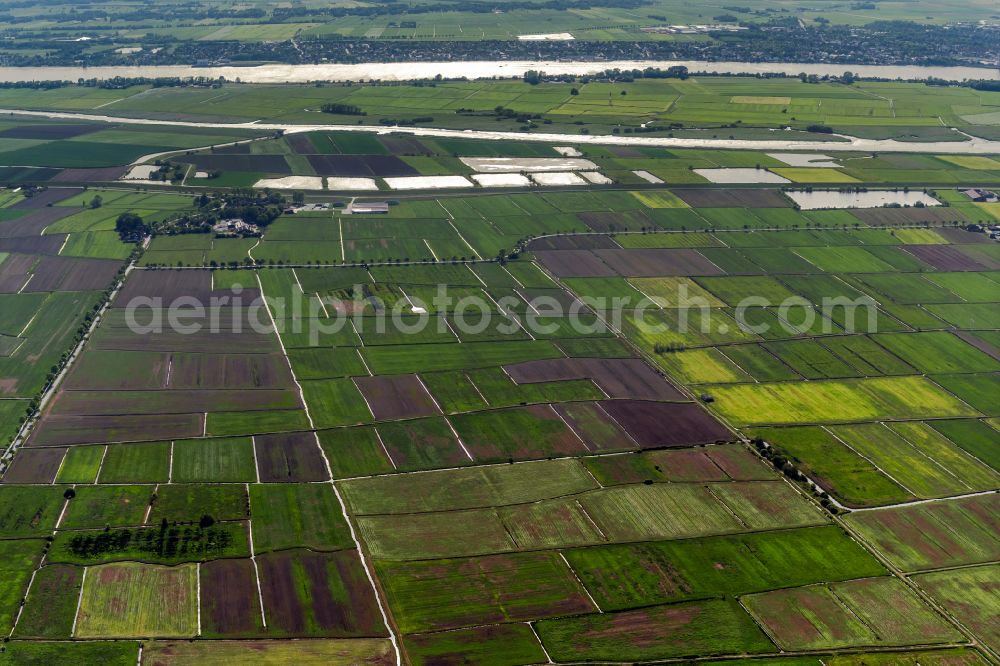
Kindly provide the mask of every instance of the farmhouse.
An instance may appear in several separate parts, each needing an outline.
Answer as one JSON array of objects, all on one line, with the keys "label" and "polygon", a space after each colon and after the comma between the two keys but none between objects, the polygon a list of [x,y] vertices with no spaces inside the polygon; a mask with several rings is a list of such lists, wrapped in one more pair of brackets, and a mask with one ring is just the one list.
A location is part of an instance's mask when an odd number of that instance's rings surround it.
[{"label": "farmhouse", "polygon": [[973,201],[978,202],[994,202],[998,201],[998,197],[996,193],[988,190],[974,188],[965,190],[962,193]]},{"label": "farmhouse", "polygon": [[283,212],[286,214],[295,214],[301,212],[315,212],[329,210],[331,206],[324,203],[315,203],[313,204],[307,204],[287,207]]},{"label": "farmhouse", "polygon": [[386,202],[367,202],[365,203],[355,203],[350,206],[350,212],[354,214],[388,214],[389,210],[389,204]]},{"label": "farmhouse", "polygon": [[218,222],[213,226],[213,230],[218,237],[236,237],[259,236],[260,232],[259,226],[248,223],[239,218],[223,219]]}]

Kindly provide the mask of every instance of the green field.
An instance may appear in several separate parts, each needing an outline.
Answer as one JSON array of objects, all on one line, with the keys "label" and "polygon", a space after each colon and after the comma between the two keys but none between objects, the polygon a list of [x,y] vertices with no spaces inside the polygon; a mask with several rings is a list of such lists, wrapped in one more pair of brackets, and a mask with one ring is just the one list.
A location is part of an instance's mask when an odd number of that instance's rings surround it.
[{"label": "green field", "polygon": [[[676,657],[695,652],[705,653],[726,652],[750,653],[770,651],[771,643],[760,629],[735,601],[712,600],[667,606],[659,606],[646,609],[539,622],[538,631],[550,654],[560,660],[572,660],[585,656],[605,660],[627,659],[632,660],[658,659]],[[656,640],[665,634],[672,636],[669,642]]]},{"label": "green field", "polygon": [[766,532],[737,536],[678,541],[591,547],[565,551],[567,559],[597,603],[606,611],[664,603],[735,595],[820,581],[831,581],[882,574],[885,569],[838,528],[831,526],[779,532]]},{"label": "green field", "polygon": [[79,567],[62,565],[51,565],[37,569],[25,607],[16,629],[19,637],[65,639],[71,636],[76,613],[76,606],[82,581],[83,569]]},{"label": "green field", "polygon": [[531,628],[524,624],[503,624],[492,626],[425,634],[417,634],[406,637],[405,642],[408,654],[415,664],[427,665],[450,659],[462,659],[499,666],[541,662],[545,660],[544,652]]},{"label": "green field", "polygon": [[338,484],[353,515],[425,512],[497,506],[533,502],[543,499],[575,494],[598,487],[579,462],[572,460],[527,463],[519,465],[478,468],[429,473],[411,476],[387,476],[373,479],[346,481]]},{"label": "green field", "polygon": [[4,628],[9,631],[13,628],[20,602],[29,584],[32,570],[37,567],[42,557],[41,542],[34,539],[4,540],[0,543],[0,553],[3,557],[1,566],[3,583],[0,587],[0,619]]},{"label": "green field", "polygon": [[873,544],[897,567],[909,571],[982,563],[994,560],[999,552],[996,541],[993,537],[996,500],[989,495],[911,506],[903,506],[856,514],[845,519],[869,541]]},{"label": "green field", "polygon": [[806,473],[827,491],[849,506],[866,506],[906,501],[915,498],[874,465],[848,446],[829,431],[815,426],[755,429],[748,431],[749,435],[762,438],[783,454],[788,456]]},{"label": "green field", "polygon": [[170,468],[171,445],[168,441],[163,443],[119,445],[109,446],[104,458],[98,483],[147,483],[164,482],[168,480]]},{"label": "green field", "polygon": [[592,608],[572,573],[556,553],[526,553],[457,560],[422,561],[405,563],[381,562],[377,566],[380,577],[385,580],[387,598],[404,634],[538,617],[575,611],[584,612]]},{"label": "green field", "polygon": [[174,482],[248,482],[256,479],[256,471],[251,440],[244,438],[210,439],[181,441],[173,442],[171,474]]},{"label": "green field", "polygon": [[916,497],[925,498],[960,494],[980,489],[990,489],[996,486],[997,478],[995,472],[959,450],[927,426],[917,423],[899,424],[868,424],[853,426],[840,426],[829,429],[835,436],[877,467]]},{"label": "green field", "polygon": [[254,545],[257,551],[280,550],[292,547],[309,547],[319,550],[336,550],[350,547],[352,543],[336,497],[331,488],[324,484],[255,484],[250,486],[250,511],[253,522]]},{"label": "green field", "polygon": [[997,564],[993,564],[944,574],[936,573],[925,574],[916,578],[919,586],[926,590],[949,611],[955,614],[964,625],[970,627],[990,648],[995,649],[1000,638],[994,619],[995,613],[994,594],[1000,575]]},{"label": "green field", "polygon": [[95,483],[106,451],[106,446],[91,446],[89,447],[74,447],[68,451],[57,476],[56,480],[61,483]]},{"label": "green field", "polygon": [[133,666],[138,658],[139,646],[138,642],[122,641],[89,641],[68,643],[64,642],[18,641],[8,646],[0,656],[0,663],[39,665],[56,664],[60,666],[83,662],[107,664],[109,666]]},{"label": "green field", "polygon": [[828,649],[836,647],[943,643],[958,639],[960,633],[924,604],[920,597],[897,579],[885,577],[864,579],[842,583],[790,589],[745,596],[740,600],[783,649]]},{"label": "green field", "polygon": [[722,484],[710,488],[693,484],[663,484],[617,487],[581,498],[581,504],[609,538],[618,541],[684,538],[741,532],[748,528],[765,529],[822,524],[824,519],[779,481],[762,484]]},{"label": "green field", "polygon": [[153,662],[163,659],[186,664],[203,664],[207,666],[224,666],[236,660],[248,660],[267,666],[281,666],[292,660],[305,666],[321,666],[337,660],[358,661],[382,659],[391,652],[391,645],[387,639],[359,638],[355,639],[298,639],[294,641],[281,640],[261,641],[148,641],[143,644],[143,653]]},{"label": "green field", "polygon": [[35,537],[44,535],[54,527],[63,505],[61,494],[55,488],[2,486],[0,490],[0,503],[3,507],[0,517],[0,533],[4,538]]}]

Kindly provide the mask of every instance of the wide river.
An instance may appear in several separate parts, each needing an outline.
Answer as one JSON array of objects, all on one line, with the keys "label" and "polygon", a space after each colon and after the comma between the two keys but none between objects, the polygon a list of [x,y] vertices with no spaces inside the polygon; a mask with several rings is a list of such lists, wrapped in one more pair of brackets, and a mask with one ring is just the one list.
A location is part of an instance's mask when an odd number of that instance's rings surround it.
[{"label": "wide river", "polygon": [[0,67],[0,82],[50,80],[76,80],[80,78],[147,77],[218,77],[252,83],[302,83],[314,81],[365,81],[372,80],[395,81],[433,78],[439,74],[446,78],[467,78],[520,77],[528,70],[542,70],[550,74],[592,74],[609,69],[643,69],[649,67],[664,69],[673,66],[687,66],[691,72],[727,74],[784,73],[794,76],[802,72],[819,75],[839,75],[849,70],[860,76],[890,79],[918,80],[930,77],[956,81],[971,79],[1000,80],[1000,69],[981,67],[945,67],[778,63],[713,62],[695,61],[603,61],[591,62],[569,61],[519,61],[499,62],[470,61],[466,62],[415,62],[303,65],[271,64],[247,67],[229,66],[194,67],[186,65],[82,67]]}]

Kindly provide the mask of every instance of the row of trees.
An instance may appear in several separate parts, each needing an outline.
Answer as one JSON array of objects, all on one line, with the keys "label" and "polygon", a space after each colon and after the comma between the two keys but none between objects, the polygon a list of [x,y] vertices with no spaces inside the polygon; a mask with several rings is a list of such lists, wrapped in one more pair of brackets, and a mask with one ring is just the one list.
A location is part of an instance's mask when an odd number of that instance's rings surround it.
[{"label": "row of trees", "polygon": [[226,553],[233,543],[233,537],[229,530],[218,526],[210,516],[204,516],[198,525],[171,525],[164,518],[158,528],[118,529],[105,528],[102,532],[86,532],[73,536],[65,545],[66,550],[75,557],[82,559],[93,559],[121,553],[137,553],[167,558],[179,556],[218,556]]}]

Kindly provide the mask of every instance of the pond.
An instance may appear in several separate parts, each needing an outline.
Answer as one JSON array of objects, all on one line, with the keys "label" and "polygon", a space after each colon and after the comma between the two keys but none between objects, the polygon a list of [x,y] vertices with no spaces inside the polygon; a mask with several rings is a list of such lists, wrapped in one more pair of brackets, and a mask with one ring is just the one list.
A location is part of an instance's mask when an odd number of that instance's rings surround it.
[{"label": "pond", "polygon": [[922,191],[884,190],[877,190],[857,192],[847,192],[814,190],[807,192],[802,191],[792,192],[786,192],[787,196],[797,203],[802,210],[864,208],[878,208],[893,204],[904,206],[914,206],[919,203],[925,206],[937,206],[942,204],[938,201]]}]

